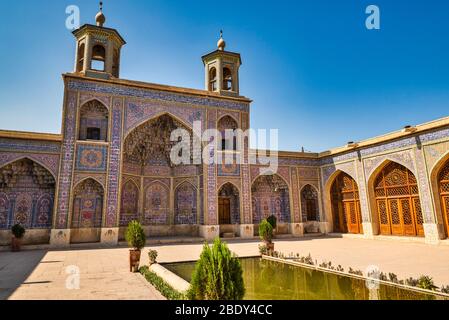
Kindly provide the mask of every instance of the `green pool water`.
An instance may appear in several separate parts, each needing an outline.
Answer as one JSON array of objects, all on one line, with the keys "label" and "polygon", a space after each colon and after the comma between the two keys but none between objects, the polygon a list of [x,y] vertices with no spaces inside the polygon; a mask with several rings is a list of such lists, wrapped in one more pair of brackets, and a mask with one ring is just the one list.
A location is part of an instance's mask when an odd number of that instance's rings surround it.
[{"label": "green pool water", "polygon": [[[358,279],[314,270],[256,258],[241,259],[246,292],[244,299],[249,300],[370,300],[422,300],[441,299],[441,297],[387,285],[380,285],[378,289],[368,290],[365,280]],[[189,282],[195,266],[194,262],[184,263],[164,264],[165,267],[182,278]]]}]

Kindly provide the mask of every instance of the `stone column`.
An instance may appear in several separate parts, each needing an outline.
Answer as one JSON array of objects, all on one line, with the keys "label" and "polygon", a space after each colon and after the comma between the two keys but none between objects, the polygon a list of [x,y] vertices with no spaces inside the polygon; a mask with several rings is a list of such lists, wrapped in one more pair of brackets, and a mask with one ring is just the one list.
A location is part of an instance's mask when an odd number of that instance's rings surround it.
[{"label": "stone column", "polygon": [[108,40],[107,46],[106,48],[105,67],[105,71],[110,74],[112,75],[113,67],[113,63],[114,45],[112,41],[113,40]]},{"label": "stone column", "polygon": [[121,174],[120,170],[121,166],[121,152],[122,130],[122,118],[123,100],[120,98],[113,98],[111,117],[112,117],[111,126],[111,138],[109,152],[109,166],[107,180],[107,186],[106,213],[101,236],[101,243],[110,245],[114,245],[118,243],[119,223],[119,199],[120,180]]},{"label": "stone column", "polygon": [[300,211],[299,187],[298,176],[298,172],[296,166],[295,168],[291,168],[290,172],[291,178],[291,185],[292,187],[290,191],[291,195],[292,202],[291,206],[291,222],[289,225],[289,233],[295,236],[304,236],[304,224],[302,223],[302,219]]},{"label": "stone column", "polygon": [[63,109],[63,127],[62,129],[63,137],[61,149],[61,155],[59,175],[55,199],[53,229],[51,230],[50,245],[58,247],[70,245],[70,227],[69,214],[71,205],[70,202],[70,197],[72,184],[74,155],[75,150],[76,132],[77,98],[77,92],[71,91],[66,91],[66,100]]},{"label": "stone column", "polygon": [[359,155],[359,159],[356,160],[356,169],[358,181],[357,182],[359,190],[359,194],[362,219],[363,233],[365,238],[373,239],[375,232],[376,234],[377,225],[373,224],[373,220],[371,214],[369,198],[367,181],[366,179],[363,161]]},{"label": "stone column", "polygon": [[427,173],[425,157],[422,147],[418,145],[418,147],[414,149],[414,152],[416,164],[417,178],[422,211],[423,221],[423,225],[426,243],[433,244],[438,244],[440,239],[444,239],[444,232],[442,228],[438,228],[437,220],[435,214],[435,209],[431,193],[431,182]]},{"label": "stone column", "polygon": [[93,47],[92,42],[92,36],[88,34],[86,37],[85,46],[84,62],[83,67],[83,71],[86,72],[86,71],[91,69],[92,55],[92,51]]},{"label": "stone column", "polygon": [[[219,229],[217,213],[218,212],[217,199],[217,182],[216,165],[214,159],[213,164],[205,163],[203,167],[204,183],[205,204],[204,207],[204,225],[201,225],[199,229],[200,236],[208,240],[212,240],[217,237],[219,237]],[[216,127],[217,115],[216,110],[208,110],[207,115],[207,128],[212,129]],[[206,151],[209,157],[213,157],[215,160],[215,148],[211,146]],[[209,159],[202,159],[205,161],[209,161]]]},{"label": "stone column", "polygon": [[[239,234],[241,238],[254,238],[254,226],[252,222],[251,207],[251,181],[249,159],[249,143],[248,138],[245,137],[243,143],[243,156],[242,163],[240,167],[241,171],[242,183],[242,193],[241,197],[243,213],[243,217],[240,227]],[[249,114],[245,113],[242,113],[242,130],[245,131],[249,128]]]}]

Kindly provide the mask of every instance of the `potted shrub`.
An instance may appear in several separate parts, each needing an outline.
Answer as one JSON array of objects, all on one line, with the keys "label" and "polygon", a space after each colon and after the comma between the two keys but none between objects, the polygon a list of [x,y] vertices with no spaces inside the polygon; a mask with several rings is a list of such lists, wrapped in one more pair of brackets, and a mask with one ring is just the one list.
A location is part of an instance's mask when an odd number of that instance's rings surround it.
[{"label": "potted shrub", "polygon": [[149,264],[151,265],[157,263],[156,258],[157,260],[158,252],[155,250],[149,250],[148,254],[149,260]]},{"label": "potted shrub", "polygon": [[13,235],[11,241],[11,247],[13,252],[17,252],[20,251],[21,247],[21,243],[22,239],[24,236],[25,232],[26,232],[24,227],[22,225],[18,224],[17,224],[13,226],[11,230]]},{"label": "potted shrub", "polygon": [[271,225],[273,229],[273,239],[276,235],[277,221],[277,217],[273,214],[268,217],[267,216],[267,220]]},{"label": "potted shrub", "polygon": [[262,240],[263,240],[267,249],[267,252],[270,256],[274,251],[274,243],[272,242],[273,236],[273,226],[265,219],[260,222],[259,227],[259,235],[261,239]]},{"label": "potted shrub", "polygon": [[130,251],[130,272],[137,272],[139,267],[141,254],[141,250],[145,245],[146,241],[146,237],[143,229],[141,224],[137,221],[131,221],[128,225],[125,235],[126,240],[131,248]]}]

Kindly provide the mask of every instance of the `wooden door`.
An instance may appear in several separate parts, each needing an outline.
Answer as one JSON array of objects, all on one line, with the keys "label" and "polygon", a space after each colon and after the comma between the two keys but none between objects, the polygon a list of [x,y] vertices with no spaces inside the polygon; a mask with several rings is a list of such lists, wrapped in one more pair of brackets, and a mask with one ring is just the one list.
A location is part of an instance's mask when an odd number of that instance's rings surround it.
[{"label": "wooden door", "polygon": [[418,191],[418,187],[416,179],[412,172],[400,164],[394,163],[390,163],[379,173],[374,185],[380,229],[380,234],[385,235],[410,236],[424,236],[423,222],[422,213]]},{"label": "wooden door", "polygon": [[401,235],[403,234],[401,221],[400,214],[400,207],[399,200],[397,199],[388,199],[387,202],[388,202],[388,206],[390,218],[391,226],[391,234],[394,235]]},{"label": "wooden door", "polygon": [[220,197],[219,200],[219,224],[223,225],[226,224],[231,224],[230,209],[230,199],[228,198],[224,198]]},{"label": "wooden door", "polygon": [[331,196],[333,216],[334,231],[344,233],[348,232],[358,234],[363,232],[360,206],[358,188],[356,182],[348,175],[342,172],[335,180],[331,188]]},{"label": "wooden door", "polygon": [[344,203],[346,219],[348,228],[348,232],[356,234],[360,233],[360,227],[359,206],[357,202],[358,201],[350,201]]},{"label": "wooden door", "polygon": [[449,159],[445,164],[441,170],[439,174],[439,188],[441,200],[441,212],[443,216],[444,224],[446,230],[446,235],[449,236]]},{"label": "wooden door", "polygon": [[444,217],[445,227],[446,231],[446,235],[448,235],[449,229],[449,195],[442,195],[441,197],[442,213]]}]

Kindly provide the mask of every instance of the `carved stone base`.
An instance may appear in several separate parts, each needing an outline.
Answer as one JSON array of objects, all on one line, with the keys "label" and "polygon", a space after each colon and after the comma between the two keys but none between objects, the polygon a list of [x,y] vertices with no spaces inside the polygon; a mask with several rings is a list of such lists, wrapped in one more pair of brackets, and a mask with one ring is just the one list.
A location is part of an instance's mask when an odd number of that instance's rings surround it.
[{"label": "carved stone base", "polygon": [[364,238],[369,239],[373,239],[374,237],[374,225],[370,222],[364,222],[362,223],[363,229],[363,234]]},{"label": "carved stone base", "polygon": [[291,234],[298,237],[302,237],[304,234],[304,224],[302,223],[289,223],[289,234]]},{"label": "carved stone base", "polygon": [[440,231],[437,224],[431,223],[424,223],[423,225],[425,237],[425,242],[429,244],[438,244],[441,238]]},{"label": "carved stone base", "polygon": [[107,245],[110,246],[114,246],[118,244],[119,234],[119,228],[117,227],[115,228],[102,228],[101,231],[101,244]]},{"label": "carved stone base", "polygon": [[203,225],[199,227],[199,234],[201,238],[202,236],[205,240],[209,241],[213,241],[215,238],[219,237],[219,234],[220,230],[219,225]]},{"label": "carved stone base", "polygon": [[329,223],[325,222],[319,222],[319,227],[320,233],[325,234],[331,232],[329,231],[328,230],[328,225],[330,225]]},{"label": "carved stone base", "polygon": [[239,227],[239,236],[244,239],[254,238],[254,225],[252,224],[241,224]]},{"label": "carved stone base", "polygon": [[64,247],[69,247],[70,245],[70,229],[53,229],[51,230],[50,241],[50,245],[57,248]]},{"label": "carved stone base", "polygon": [[333,226],[331,222],[320,222],[320,227],[321,233],[325,234],[332,233],[333,231]]}]

